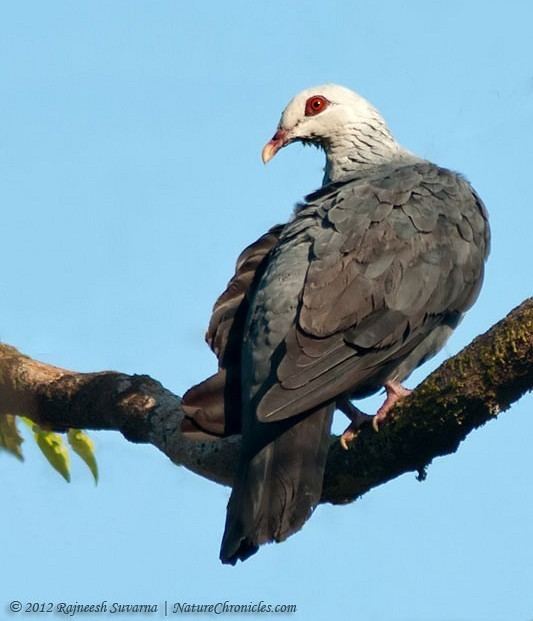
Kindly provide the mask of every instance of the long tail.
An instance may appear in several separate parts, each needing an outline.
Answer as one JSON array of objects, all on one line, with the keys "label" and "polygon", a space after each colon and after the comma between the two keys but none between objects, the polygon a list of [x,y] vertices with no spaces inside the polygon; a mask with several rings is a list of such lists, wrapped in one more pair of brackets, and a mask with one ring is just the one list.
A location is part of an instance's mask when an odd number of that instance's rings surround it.
[{"label": "long tail", "polygon": [[232,493],[228,504],[226,524],[221,547],[220,558],[223,563],[235,564],[237,560],[244,560],[255,553],[260,545],[273,541],[280,542],[301,528],[319,502],[322,490],[324,470],[329,446],[331,423],[334,407],[330,405],[295,420],[290,419],[279,423],[266,423],[269,427],[278,425],[279,432],[274,439],[249,458],[244,457],[241,461]]}]

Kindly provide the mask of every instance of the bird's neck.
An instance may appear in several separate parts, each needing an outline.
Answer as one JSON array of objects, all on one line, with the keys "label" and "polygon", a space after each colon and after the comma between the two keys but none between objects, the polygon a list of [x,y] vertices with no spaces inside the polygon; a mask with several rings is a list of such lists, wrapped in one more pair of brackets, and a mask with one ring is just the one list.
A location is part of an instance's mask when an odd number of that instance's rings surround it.
[{"label": "bird's neck", "polygon": [[341,134],[331,136],[323,146],[326,154],[326,164],[323,184],[337,181],[352,174],[366,170],[387,162],[410,156],[395,140],[384,123],[374,125],[360,124],[350,127]]}]

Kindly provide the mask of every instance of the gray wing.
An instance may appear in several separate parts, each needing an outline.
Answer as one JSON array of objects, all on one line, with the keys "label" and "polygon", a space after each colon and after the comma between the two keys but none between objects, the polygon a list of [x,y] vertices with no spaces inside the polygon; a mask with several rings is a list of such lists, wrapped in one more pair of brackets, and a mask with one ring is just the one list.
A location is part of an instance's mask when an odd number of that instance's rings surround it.
[{"label": "gray wing", "polygon": [[[235,272],[224,291],[215,302],[206,335],[206,341],[217,356],[222,361],[229,343],[231,349],[230,337],[235,323],[240,325],[244,323],[248,308],[246,296],[265,258],[276,244],[278,240],[284,225],[276,225],[254,242],[244,249],[237,259]],[[242,338],[242,334],[238,340],[238,347],[240,348]]]},{"label": "gray wing", "polygon": [[375,391],[388,379],[402,379],[443,344],[443,329],[452,329],[477,297],[483,277],[484,262],[488,252],[489,232],[486,213],[480,200],[466,181],[457,174],[423,162],[377,173],[373,176],[349,182],[304,207],[293,222],[286,227],[257,290],[250,316],[248,334],[244,350],[245,389],[260,421],[281,420],[330,402],[340,395],[362,395]]},{"label": "gray wing", "polygon": [[245,249],[238,257],[234,274],[224,291],[215,302],[205,339],[219,360],[219,368],[217,372],[202,382],[192,387],[183,395],[182,406],[186,416],[182,425],[182,431],[196,437],[229,435],[240,432],[241,424],[241,410],[240,350],[242,343],[244,326],[249,307],[249,293],[262,272],[266,258],[278,240],[284,225],[276,225]]}]

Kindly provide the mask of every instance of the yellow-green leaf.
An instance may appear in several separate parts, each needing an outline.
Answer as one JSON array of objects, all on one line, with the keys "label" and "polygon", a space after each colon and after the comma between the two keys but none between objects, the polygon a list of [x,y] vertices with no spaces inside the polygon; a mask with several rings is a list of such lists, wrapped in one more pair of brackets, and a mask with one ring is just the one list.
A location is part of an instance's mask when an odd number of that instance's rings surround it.
[{"label": "yellow-green leaf", "polygon": [[70,459],[67,448],[64,443],[60,435],[53,432],[42,429],[37,425],[33,423],[33,430],[37,444],[48,461],[56,471],[60,473],[67,482],[70,482]]},{"label": "yellow-green leaf", "polygon": [[0,449],[3,449],[16,456],[19,460],[23,460],[23,457],[21,447],[23,439],[19,432],[16,422],[16,417],[13,415],[8,414],[4,415],[0,415]]},{"label": "yellow-green leaf", "polygon": [[94,444],[91,438],[87,434],[80,430],[70,428],[67,435],[70,445],[75,453],[83,460],[90,470],[94,479],[96,485],[98,481],[98,468],[94,452]]},{"label": "yellow-green leaf", "polygon": [[35,424],[32,420],[24,416],[19,416],[20,420],[23,422],[33,431],[33,428]]}]

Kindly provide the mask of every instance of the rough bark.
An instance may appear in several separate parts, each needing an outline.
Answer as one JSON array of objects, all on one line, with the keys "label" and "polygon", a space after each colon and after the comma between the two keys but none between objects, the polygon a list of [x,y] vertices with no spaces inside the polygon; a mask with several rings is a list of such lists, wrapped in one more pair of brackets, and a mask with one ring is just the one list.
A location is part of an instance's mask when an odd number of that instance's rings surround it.
[{"label": "rough bark", "polygon": [[[459,444],[471,431],[497,416],[533,387],[533,298],[529,298],[502,320],[431,374],[411,395],[395,408],[391,419],[376,433],[370,428],[362,429],[348,452],[342,450],[336,438],[332,437],[324,483],[323,502],[349,503],[374,487],[408,471],[418,471],[422,477],[434,457],[454,453]],[[208,442],[191,441],[180,433],[182,414],[179,398],[149,376],[124,374],[116,372],[78,373],[33,360],[9,345],[0,344],[0,414],[23,414],[43,426],[62,431],[70,427],[121,431],[127,440],[154,444],[174,462],[218,483],[230,484],[239,449],[239,436]]]}]

